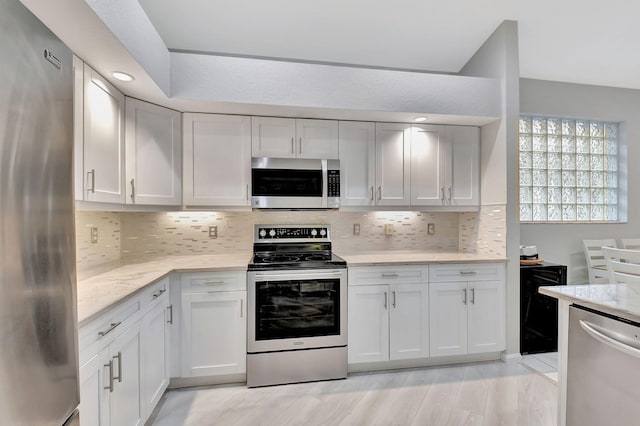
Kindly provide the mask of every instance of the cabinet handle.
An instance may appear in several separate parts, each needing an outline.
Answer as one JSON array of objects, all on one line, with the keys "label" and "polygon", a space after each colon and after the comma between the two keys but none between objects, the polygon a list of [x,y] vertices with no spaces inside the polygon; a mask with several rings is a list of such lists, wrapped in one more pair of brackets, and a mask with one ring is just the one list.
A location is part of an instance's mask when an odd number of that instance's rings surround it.
[{"label": "cabinet handle", "polygon": [[111,359],[108,364],[104,364],[104,367],[108,367],[109,369],[109,385],[104,387],[104,389],[108,389],[110,391],[108,392],[113,392],[114,388],[113,366],[113,362]]},{"label": "cabinet handle", "polygon": [[203,284],[208,285],[217,285],[226,283],[223,281],[225,280],[217,280],[215,281],[207,281],[203,282]]},{"label": "cabinet handle", "polygon": [[162,294],[166,292],[166,289],[162,289],[157,293],[153,294],[153,299],[155,299],[162,295]]},{"label": "cabinet handle", "polygon": [[460,275],[467,276],[474,276],[478,273],[475,271],[459,271]]},{"label": "cabinet handle", "polygon": [[471,303],[474,304],[475,304],[475,288],[472,288],[471,291]]},{"label": "cabinet handle", "polygon": [[109,328],[107,330],[98,332],[99,337],[102,337],[114,330],[115,328],[121,324],[121,322],[117,322],[115,323],[111,323]]},{"label": "cabinet handle", "polygon": [[131,188],[131,197],[132,201],[135,201],[135,185],[133,177],[130,182]]},{"label": "cabinet handle", "polygon": [[467,304],[467,290],[466,288],[462,290],[464,294],[463,302],[466,306]]},{"label": "cabinet handle", "polygon": [[371,186],[370,189],[370,201],[373,202],[374,200],[374,186]]},{"label": "cabinet handle", "polygon": [[381,200],[381,186],[379,186],[378,189],[378,200]]},{"label": "cabinet handle", "polygon": [[246,187],[246,199],[248,202],[249,198],[249,184],[247,184]]},{"label": "cabinet handle", "polygon": [[302,137],[300,137],[299,140],[299,154],[302,154]]},{"label": "cabinet handle", "polygon": [[240,317],[243,318],[243,300],[241,297],[240,302]]},{"label": "cabinet handle", "polygon": [[114,381],[116,379],[119,381],[117,382],[122,382],[122,355],[119,351],[117,355],[112,357],[114,359],[118,359],[118,375],[117,377],[113,376]]},{"label": "cabinet handle", "polygon": [[169,311],[169,320],[167,322],[172,325],[173,325],[173,306],[172,304],[167,307],[167,308]]},{"label": "cabinet handle", "polygon": [[445,190],[444,186],[442,187],[441,188],[441,201],[444,202],[445,200],[445,194],[444,190]]},{"label": "cabinet handle", "polygon": [[392,304],[393,308],[396,308],[396,291],[392,291],[392,300],[393,298]]},{"label": "cabinet handle", "polygon": [[450,185],[448,188],[448,201],[451,202],[452,196],[452,189]]},{"label": "cabinet handle", "polygon": [[87,172],[87,175],[91,174],[91,187],[88,191],[92,193],[95,193],[95,169],[90,170],[92,171]]},{"label": "cabinet handle", "polygon": [[384,308],[387,309],[388,307],[388,296],[387,292],[384,292]]},{"label": "cabinet handle", "polygon": [[381,276],[387,278],[394,278],[399,276],[399,274],[397,273],[382,273]]},{"label": "cabinet handle", "polygon": [[291,140],[291,153],[293,154],[295,153],[294,148],[294,137],[292,137]]}]

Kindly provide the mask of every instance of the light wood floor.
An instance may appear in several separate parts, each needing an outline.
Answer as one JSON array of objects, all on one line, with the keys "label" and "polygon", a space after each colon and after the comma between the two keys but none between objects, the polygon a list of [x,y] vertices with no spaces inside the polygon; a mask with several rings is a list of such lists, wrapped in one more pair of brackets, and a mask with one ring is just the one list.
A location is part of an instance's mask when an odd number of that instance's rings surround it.
[{"label": "light wood floor", "polygon": [[514,361],[508,363],[494,362],[442,367],[350,375],[346,380],[330,381],[249,389],[241,385],[176,390],[167,392],[149,423],[156,426],[203,425],[385,425],[466,425],[551,426],[556,424],[557,388],[553,381]]}]

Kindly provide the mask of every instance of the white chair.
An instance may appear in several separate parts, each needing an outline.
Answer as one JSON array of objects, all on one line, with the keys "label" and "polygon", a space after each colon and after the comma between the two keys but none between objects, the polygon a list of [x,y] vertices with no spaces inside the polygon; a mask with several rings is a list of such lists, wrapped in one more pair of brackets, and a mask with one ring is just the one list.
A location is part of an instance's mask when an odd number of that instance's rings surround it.
[{"label": "white chair", "polygon": [[609,279],[607,276],[606,263],[602,249],[604,246],[609,247],[616,247],[616,243],[615,239],[603,239],[599,240],[583,240],[583,247],[587,264],[590,284],[603,283],[608,283]]},{"label": "white chair", "polygon": [[625,249],[634,250],[640,250],[640,238],[628,238],[624,239],[620,239],[621,244],[621,248]]},{"label": "white chair", "polygon": [[640,283],[640,251],[636,250],[621,249],[617,248],[603,247],[603,252],[607,266],[607,270],[609,275],[609,279],[611,283]]}]

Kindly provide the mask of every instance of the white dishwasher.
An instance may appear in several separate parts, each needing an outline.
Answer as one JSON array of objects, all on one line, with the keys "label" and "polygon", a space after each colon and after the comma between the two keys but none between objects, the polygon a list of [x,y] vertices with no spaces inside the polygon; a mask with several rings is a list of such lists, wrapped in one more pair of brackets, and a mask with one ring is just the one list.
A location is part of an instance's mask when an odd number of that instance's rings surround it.
[{"label": "white dishwasher", "polygon": [[640,324],[624,319],[612,316],[573,304],[569,309],[569,330],[567,380],[567,426],[636,425],[640,424]]}]

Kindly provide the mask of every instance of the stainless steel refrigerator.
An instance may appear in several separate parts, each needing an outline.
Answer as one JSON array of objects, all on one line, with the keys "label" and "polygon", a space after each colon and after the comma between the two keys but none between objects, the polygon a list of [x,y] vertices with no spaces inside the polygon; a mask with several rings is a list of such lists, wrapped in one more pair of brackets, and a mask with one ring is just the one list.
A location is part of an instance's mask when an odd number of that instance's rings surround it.
[{"label": "stainless steel refrigerator", "polygon": [[72,181],[73,124],[72,120],[72,54],[66,46],[17,0],[0,0],[0,309],[0,425],[58,426],[78,423],[77,408],[79,404],[77,345],[77,330],[74,223]]}]

